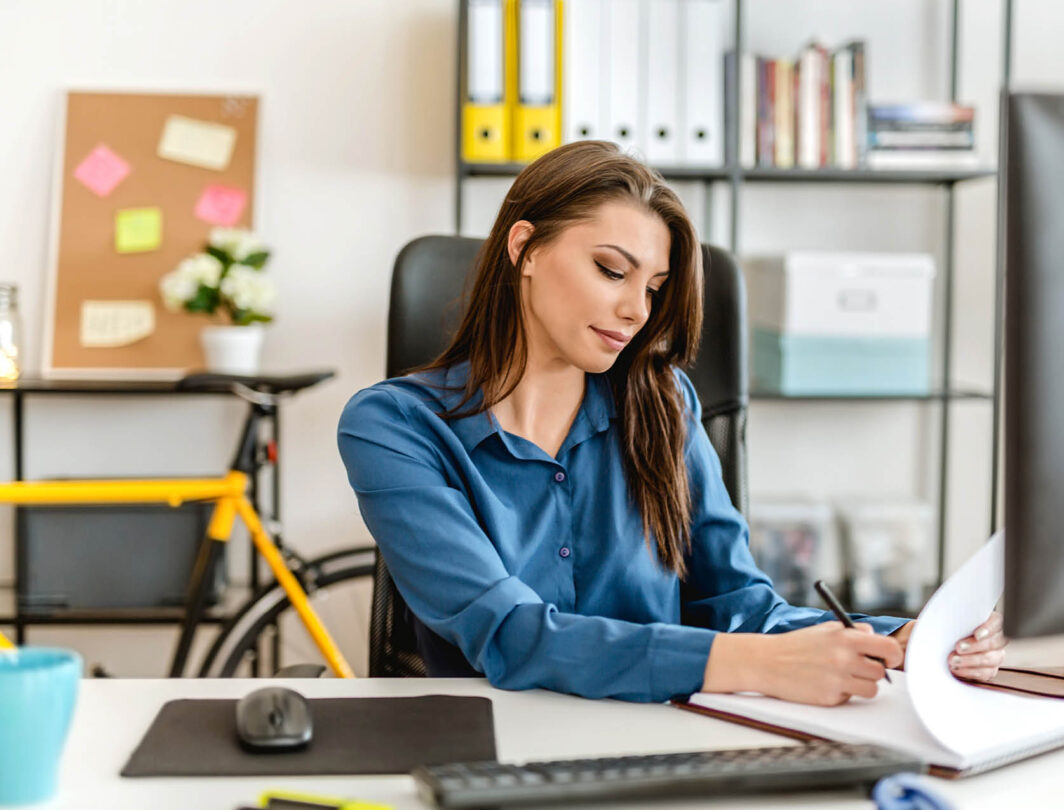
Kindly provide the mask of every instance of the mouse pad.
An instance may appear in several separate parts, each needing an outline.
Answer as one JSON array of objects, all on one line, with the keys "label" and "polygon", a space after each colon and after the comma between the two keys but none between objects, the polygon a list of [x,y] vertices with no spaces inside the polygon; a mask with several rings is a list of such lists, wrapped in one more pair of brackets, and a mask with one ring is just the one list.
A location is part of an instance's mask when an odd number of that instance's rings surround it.
[{"label": "mouse pad", "polygon": [[236,735],[235,700],[213,699],[181,699],[165,703],[120,774],[124,777],[364,774],[407,773],[418,765],[496,759],[492,704],[486,697],[433,695],[401,698],[333,698],[308,700],[313,719],[313,737],[306,749],[287,752],[251,753],[241,748]]}]

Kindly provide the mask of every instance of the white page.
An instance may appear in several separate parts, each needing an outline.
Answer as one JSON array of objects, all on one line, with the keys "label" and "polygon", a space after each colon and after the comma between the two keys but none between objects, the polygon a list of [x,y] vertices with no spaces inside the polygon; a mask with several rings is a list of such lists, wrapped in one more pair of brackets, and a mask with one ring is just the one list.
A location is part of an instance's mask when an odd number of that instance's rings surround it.
[{"label": "white page", "polygon": [[958,681],[949,671],[948,657],[958,640],[968,635],[985,620],[1000,597],[1003,587],[1004,538],[1000,531],[939,588],[922,611],[908,646],[906,667],[908,674],[910,697],[917,715],[931,734],[945,746],[959,753],[968,765],[977,765],[986,760],[1064,737],[1064,701],[1051,698],[1026,697],[987,690]]}]

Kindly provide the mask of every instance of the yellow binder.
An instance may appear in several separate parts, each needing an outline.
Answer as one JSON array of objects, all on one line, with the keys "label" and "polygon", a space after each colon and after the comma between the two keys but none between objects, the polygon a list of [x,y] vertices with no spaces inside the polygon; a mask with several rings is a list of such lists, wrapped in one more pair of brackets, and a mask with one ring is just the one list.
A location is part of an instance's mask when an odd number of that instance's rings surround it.
[{"label": "yellow binder", "polygon": [[517,0],[516,28],[517,62],[513,75],[512,96],[515,100],[513,127],[513,159],[520,162],[530,161],[561,144],[562,29],[563,21],[562,0]]},{"label": "yellow binder", "polygon": [[513,48],[508,46],[511,35],[514,0],[468,0],[466,19],[466,58],[462,113],[462,158],[469,162],[503,162],[511,160],[511,117],[507,98],[512,82],[510,78]]}]

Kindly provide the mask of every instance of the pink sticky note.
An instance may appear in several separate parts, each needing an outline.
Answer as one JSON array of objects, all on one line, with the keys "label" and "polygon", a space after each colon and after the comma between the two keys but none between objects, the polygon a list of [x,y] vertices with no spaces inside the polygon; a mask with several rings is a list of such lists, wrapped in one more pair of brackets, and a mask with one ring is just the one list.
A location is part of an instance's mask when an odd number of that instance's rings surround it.
[{"label": "pink sticky note", "polygon": [[241,189],[219,185],[209,185],[203,191],[196,205],[194,213],[197,218],[212,224],[224,226],[232,226],[236,224],[244,209],[247,199],[247,193]]},{"label": "pink sticky note", "polygon": [[100,197],[106,197],[130,172],[130,165],[102,143],[100,144],[78,165],[73,175],[88,188]]}]

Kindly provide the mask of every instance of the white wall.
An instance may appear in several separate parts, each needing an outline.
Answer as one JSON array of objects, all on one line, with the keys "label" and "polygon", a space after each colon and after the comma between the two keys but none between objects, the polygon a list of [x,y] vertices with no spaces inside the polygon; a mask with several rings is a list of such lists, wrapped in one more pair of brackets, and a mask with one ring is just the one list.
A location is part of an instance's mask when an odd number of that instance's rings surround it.
[{"label": "white wall", "polygon": [[[18,283],[27,330],[26,353],[30,369],[39,365],[56,126],[63,88],[258,92],[261,100],[257,227],[276,252],[270,269],[282,288],[280,316],[268,335],[265,357],[272,369],[335,366],[339,379],[292,400],[284,409],[284,512],[288,539],[308,552],[368,539],[335,451],[334,424],[347,396],[382,376],[387,292],[391,261],[402,244],[418,234],[448,231],[453,220],[453,120],[456,7],[454,0],[302,0],[0,0],[0,278]],[[821,495],[883,490],[935,499],[936,412],[933,407],[906,405],[756,405],[751,409],[751,488],[760,495],[806,490]],[[210,472],[224,467],[241,410],[231,402],[167,400],[36,400],[29,405],[28,475]],[[791,54],[813,35],[830,44],[855,36],[867,37],[872,99],[944,98],[946,87],[944,0],[753,0],[747,27],[752,47],[770,54]],[[746,186],[741,238],[745,250],[769,250],[786,246],[926,250],[941,256],[942,199],[934,190],[909,188]],[[954,368],[959,383],[989,385],[994,183],[961,186],[957,201],[957,275]],[[989,506],[989,405],[975,404],[955,408],[950,509],[951,567],[985,537]],[[964,0],[961,97],[979,103],[981,152],[994,157],[999,1]],[[1016,80],[1064,87],[1064,59],[1056,40],[1064,14],[1053,0],[1016,1]],[[60,629],[31,631],[31,638],[88,646],[119,673],[158,674],[170,640],[166,633],[139,634],[131,653],[130,631]],[[485,234],[507,183],[487,178],[467,184],[467,233]],[[0,512],[0,582],[11,580],[10,510]],[[704,193],[695,183],[680,188],[697,224],[703,221]],[[715,201],[711,238],[725,242],[726,224]],[[0,428],[0,467],[11,457],[11,435]],[[0,396],[0,424],[8,424],[10,402]]]}]

